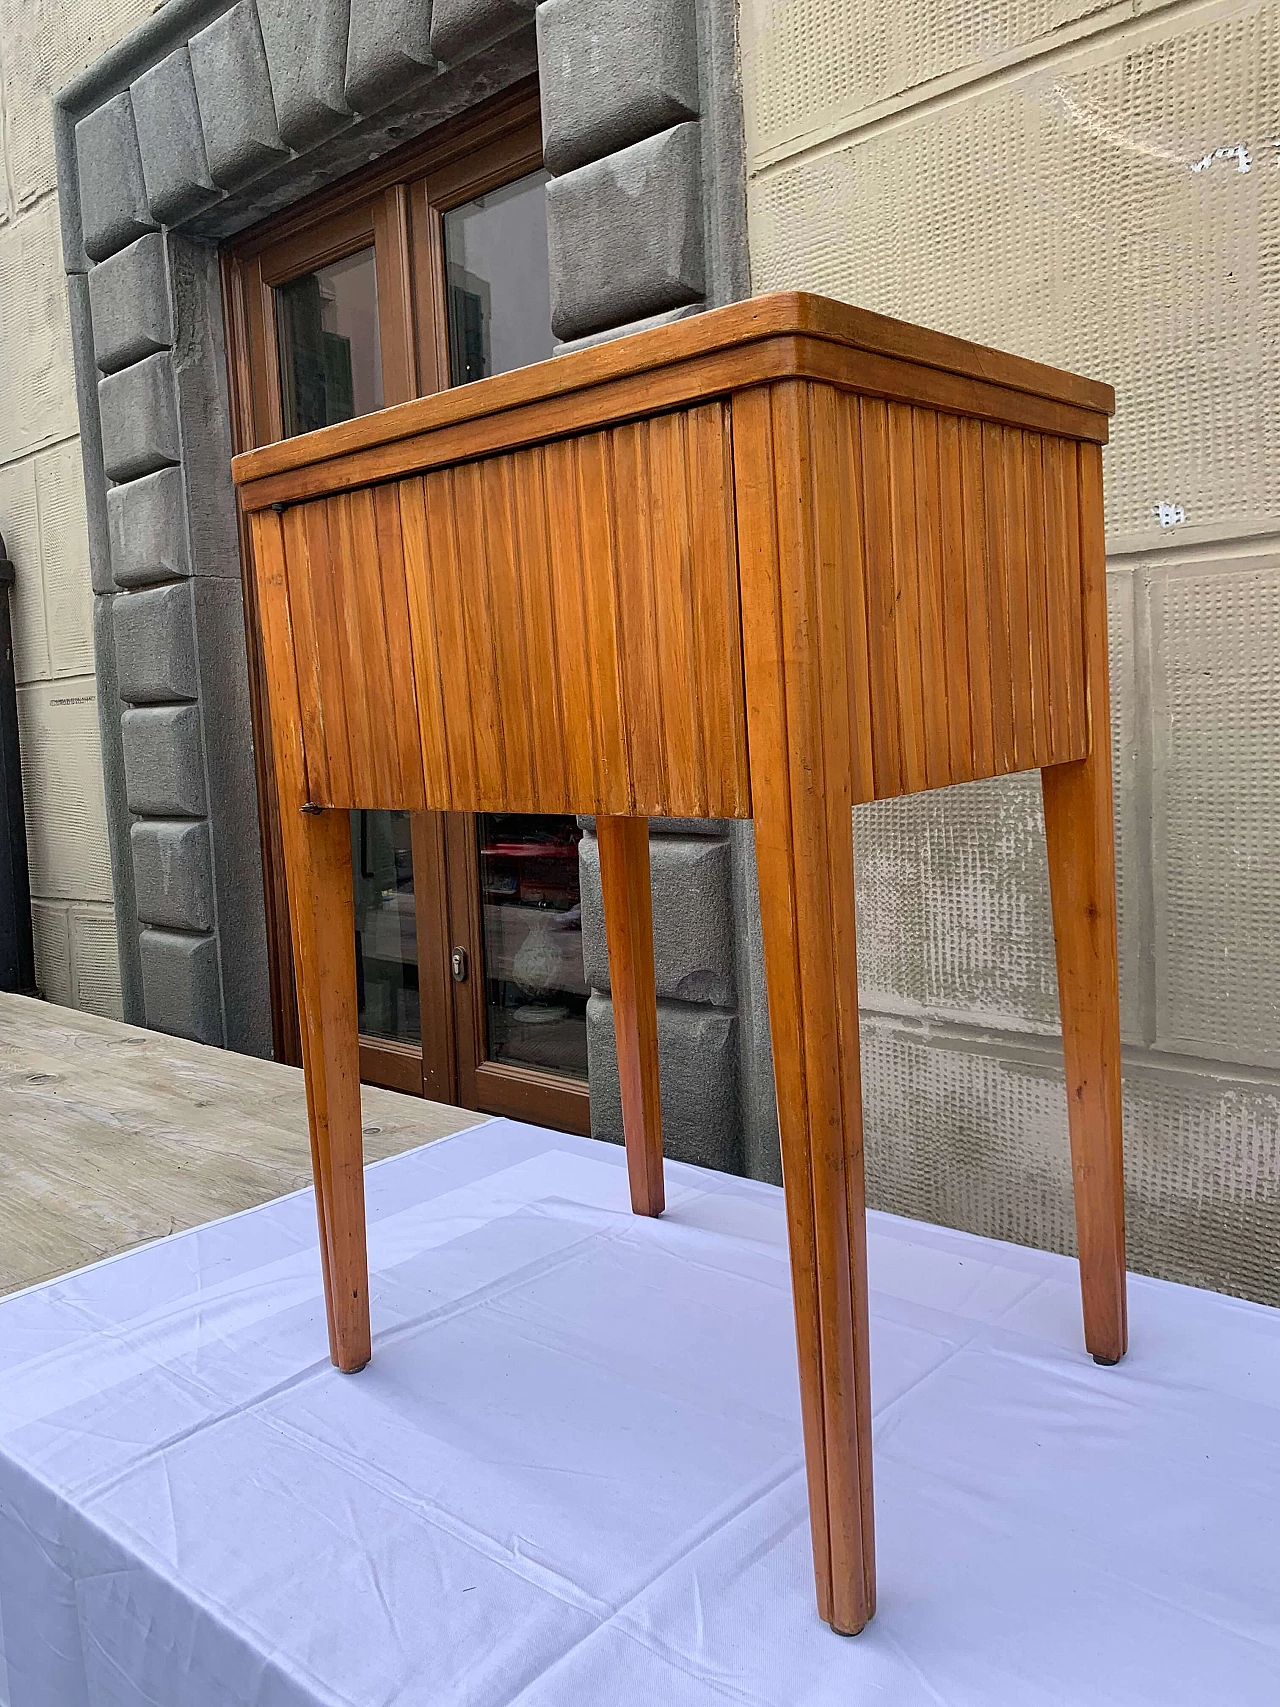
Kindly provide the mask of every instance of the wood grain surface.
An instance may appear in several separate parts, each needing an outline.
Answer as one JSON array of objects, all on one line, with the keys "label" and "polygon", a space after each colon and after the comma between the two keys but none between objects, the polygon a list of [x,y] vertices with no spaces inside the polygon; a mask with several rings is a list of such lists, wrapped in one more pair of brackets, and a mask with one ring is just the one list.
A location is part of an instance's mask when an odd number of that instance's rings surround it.
[{"label": "wood grain surface", "polygon": [[[309,800],[325,805],[717,817],[750,816],[730,407],[717,402],[284,509],[282,521]],[[842,567],[854,601],[850,642],[867,654],[854,799],[861,802],[1081,758],[1086,751],[1081,556],[1073,442],[799,381],[827,459],[829,487],[815,496],[819,549]]]},{"label": "wood grain surface", "polygon": [[285,567],[285,536],[280,519],[268,511],[254,518],[254,549],[274,740],[274,750],[312,1148],[318,1224],[332,1362],[343,1371],[357,1371],[369,1361],[370,1347],[354,920],[349,812],[308,810],[306,772]]},{"label": "wood grain surface", "polygon": [[290,507],[284,513],[288,584],[310,799],[320,805],[732,817],[750,812],[728,409],[714,404],[384,486]]},{"label": "wood grain surface", "polygon": [[852,706],[862,701],[866,658],[850,645],[857,592],[837,555],[823,549],[838,501],[837,441],[808,387],[798,382],[749,392],[735,404],[735,448],[756,849],[793,1285],[818,1605],[822,1617],[843,1633],[857,1633],[872,1615],[875,1603],[867,1289],[852,832],[855,738]]},{"label": "wood grain surface", "polygon": [[624,818],[599,815],[596,820],[612,1002],[631,1201],[636,1215],[660,1216],[665,1205],[648,827],[644,818]]},{"label": "wood grain surface", "polygon": [[405,441],[426,441],[446,430],[469,426],[475,431],[449,439],[446,460],[471,456],[548,434],[555,416],[537,411],[545,403],[559,411],[560,432],[652,410],[786,376],[823,378],[861,390],[936,403],[1053,430],[1104,442],[1115,396],[1110,386],[825,298],[803,293],[778,293],[747,300],[663,326],[246,452],[232,462],[236,483],[247,486],[292,473],[303,476],[299,485],[262,486],[249,507],[315,494],[321,465],[382,450],[385,457],[363,461],[352,483],[407,472],[413,456]]},{"label": "wood grain surface", "polygon": [[[311,1186],[312,1170],[304,1077],[301,1070],[7,993],[0,993],[0,1189],[4,1202],[4,1238],[0,1242],[0,1293],[35,1284],[134,1247]],[[362,1088],[363,1145],[368,1161],[378,1160],[485,1121],[487,1116],[366,1086]]]},{"label": "wood grain surface", "polygon": [[1079,512],[1086,613],[1084,711],[1090,734],[1089,754],[1080,761],[1043,769],[1042,780],[1067,1086],[1067,1096],[1086,1347],[1100,1363],[1115,1363],[1127,1349],[1127,1324],[1118,960],[1101,458],[1095,446],[1070,447],[1078,466],[1073,485]]}]

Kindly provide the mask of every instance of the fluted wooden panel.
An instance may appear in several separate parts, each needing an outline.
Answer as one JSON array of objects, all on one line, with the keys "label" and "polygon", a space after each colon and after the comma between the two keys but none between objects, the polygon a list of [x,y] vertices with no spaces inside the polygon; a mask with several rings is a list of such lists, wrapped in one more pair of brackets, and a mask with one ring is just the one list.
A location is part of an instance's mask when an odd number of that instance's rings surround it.
[{"label": "fluted wooden panel", "polygon": [[[853,601],[849,643],[861,658],[849,677],[864,701],[855,706],[855,799],[882,798],[1082,757],[1087,750],[1076,445],[1069,440],[809,384],[800,411],[788,401],[788,435],[800,443],[780,449],[779,470],[793,454],[809,472],[810,549],[822,560],[841,564]],[[774,433],[783,434],[775,413],[787,388],[774,387]]]},{"label": "fluted wooden panel", "polygon": [[[309,790],[319,804],[726,817],[750,815],[730,404],[715,402],[288,507],[283,522]],[[787,381],[789,434],[802,442],[778,453],[778,471],[802,470],[802,501],[784,511],[805,534],[794,550],[842,567],[855,690],[854,798],[865,801],[1078,758],[1087,752],[1076,443],[804,381]]]},{"label": "fluted wooden panel", "polygon": [[426,474],[398,484],[427,804],[444,809],[742,817],[749,812],[738,586],[730,475],[728,406],[716,403]]},{"label": "fluted wooden panel", "polygon": [[415,808],[425,805],[398,500],[392,488],[370,488],[288,508],[283,517],[290,614],[310,800],[323,805]]}]

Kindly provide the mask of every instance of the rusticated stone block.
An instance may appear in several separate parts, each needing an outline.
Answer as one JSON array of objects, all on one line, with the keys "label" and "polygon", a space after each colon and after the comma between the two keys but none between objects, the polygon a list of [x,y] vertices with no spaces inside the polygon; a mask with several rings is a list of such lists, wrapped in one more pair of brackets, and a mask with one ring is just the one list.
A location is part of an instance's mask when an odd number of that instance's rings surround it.
[{"label": "rusticated stone block", "polygon": [[110,373],[171,346],[173,335],[162,238],[159,233],[148,233],[95,267],[88,273],[96,364],[101,372]]},{"label": "rusticated stone block", "polygon": [[592,347],[659,326],[670,324],[704,311],[705,303],[699,302],[645,317],[640,320],[589,334],[579,338],[559,341],[555,345],[553,353],[559,355],[568,354],[580,349]]},{"label": "rusticated stone block", "polygon": [[701,197],[699,126],[695,123],[684,123],[552,181],[547,187],[548,240],[552,289],[552,327],[558,339],[572,339],[702,299],[703,293],[703,213]]},{"label": "rusticated stone block", "polygon": [[[714,1010],[661,1002],[658,1007],[658,1041],[664,1150],[666,1157],[731,1172],[741,1172],[741,1148],[738,1127],[736,1016]],[[621,1143],[623,1135],[612,1004],[609,997],[596,993],[589,998],[587,1010],[588,1065],[591,1090],[592,1135]]]},{"label": "rusticated stone block", "polygon": [[[730,851],[727,841],[658,835],[649,843],[654,933],[655,980],[658,996],[730,1008],[735,1000],[733,924]],[[609,989],[608,962],[601,897],[598,842],[586,836],[578,848],[582,901],[584,975],[589,985],[600,992]]]},{"label": "rusticated stone block", "polygon": [[352,12],[344,90],[347,101],[359,113],[374,113],[423,77],[435,64],[431,46],[431,7],[420,0],[363,0]]},{"label": "rusticated stone block", "polygon": [[165,224],[177,224],[217,200],[220,194],[210,177],[189,52],[185,45],[148,70],[130,86],[146,190],[154,218]]},{"label": "rusticated stone block", "polygon": [[130,95],[126,90],[79,120],[75,132],[84,250],[93,261],[100,261],[155,227],[147,196]]},{"label": "rusticated stone block", "polygon": [[441,61],[456,62],[476,52],[493,39],[533,16],[536,0],[433,0],[431,12],[431,45],[434,56]]},{"label": "rusticated stone block", "polygon": [[98,387],[105,471],[109,479],[122,484],[181,461],[173,380],[168,355],[160,352],[103,379]]},{"label": "rusticated stone block", "polygon": [[117,586],[128,588],[184,578],[190,573],[181,468],[170,467],[109,491],[107,497],[112,572]]},{"label": "rusticated stone block", "polygon": [[258,0],[258,12],[281,140],[297,151],[311,147],[348,123],[351,111],[343,95],[352,0]]},{"label": "rusticated stone block", "polygon": [[216,941],[212,935],[188,935],[166,930],[143,929],[139,941],[146,1024],[152,1029],[219,1046],[224,1042],[221,1009]]},{"label": "rusticated stone block", "polygon": [[288,153],[280,135],[261,30],[253,0],[242,0],[190,40],[189,49],[210,178],[227,191],[238,188]]},{"label": "rusticated stone block", "polygon": [[137,708],[124,712],[121,723],[128,810],[145,817],[203,817],[207,808],[198,706],[192,705]]},{"label": "rusticated stone block", "polygon": [[208,931],[214,927],[214,908],[210,826],[206,820],[151,820],[134,821],[130,835],[138,916],[142,923],[186,931]]},{"label": "rusticated stone block", "polygon": [[188,580],[139,592],[117,594],[112,604],[120,699],[130,704],[155,704],[196,699],[198,690],[191,585]]},{"label": "rusticated stone block", "polygon": [[545,0],[536,13],[545,166],[558,176],[698,115],[699,103],[695,0],[566,0]]}]

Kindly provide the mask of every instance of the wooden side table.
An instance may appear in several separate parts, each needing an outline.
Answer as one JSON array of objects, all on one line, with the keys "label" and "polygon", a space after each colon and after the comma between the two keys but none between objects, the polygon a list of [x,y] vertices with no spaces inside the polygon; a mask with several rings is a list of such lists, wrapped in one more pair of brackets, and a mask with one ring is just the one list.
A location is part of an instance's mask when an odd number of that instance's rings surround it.
[{"label": "wooden side table", "polygon": [[663,1195],[647,832],[648,816],[754,817],[792,1267],[818,1606],[835,1630],[856,1633],[874,1610],[863,1163],[851,817],[852,804],[1032,768],[1041,768],[1062,1012],[1086,1344],[1099,1362],[1117,1361],[1126,1341],[1117,978],[1101,465],[1113,395],[1109,387],[818,298],[785,294],[751,301],[253,451],[233,465],[253,535],[292,918],[332,1357],[344,1371],[370,1357],[348,812],[355,807],[596,814],[633,1208],[658,1215]]}]

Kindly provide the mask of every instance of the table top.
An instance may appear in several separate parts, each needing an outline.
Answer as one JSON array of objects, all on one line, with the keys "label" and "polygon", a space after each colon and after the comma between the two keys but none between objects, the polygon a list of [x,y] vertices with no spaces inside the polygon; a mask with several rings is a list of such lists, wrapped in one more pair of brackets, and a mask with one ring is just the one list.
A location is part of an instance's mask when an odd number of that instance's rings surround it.
[{"label": "table top", "polygon": [[806,292],[780,293],[752,299],[392,407],[244,453],[233,460],[233,475],[249,510],[410,473],[427,464],[416,458],[410,441],[439,440],[427,463],[466,459],[560,432],[581,430],[785,377],[819,378],[852,389],[911,400],[1103,443],[1115,396],[1109,385]]},{"label": "table top", "polygon": [[[0,1171],[5,1189],[4,1238],[0,1242],[0,1295],[311,1185],[312,1174],[304,1083],[297,1068],[0,991]],[[364,1152],[370,1163],[488,1119],[482,1114],[364,1085]]]}]

